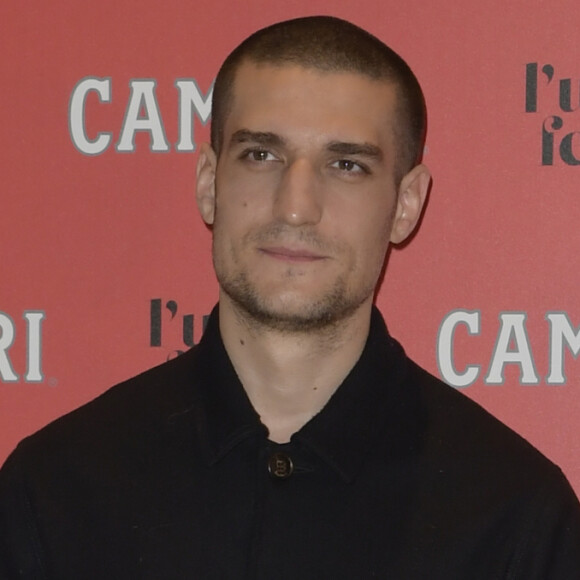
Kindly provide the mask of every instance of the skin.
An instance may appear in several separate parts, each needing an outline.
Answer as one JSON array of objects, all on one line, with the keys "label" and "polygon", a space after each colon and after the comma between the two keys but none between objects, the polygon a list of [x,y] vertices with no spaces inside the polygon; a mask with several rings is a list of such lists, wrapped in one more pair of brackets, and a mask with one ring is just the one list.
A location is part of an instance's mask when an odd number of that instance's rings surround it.
[{"label": "skin", "polygon": [[395,185],[396,146],[393,128],[396,100],[394,85],[353,73],[328,73],[296,66],[258,65],[244,62],[236,75],[232,108],[225,122],[223,146],[218,157],[208,144],[202,146],[198,162],[197,201],[201,216],[213,229],[213,260],[220,287],[220,328],[227,352],[250,399],[274,441],[283,442],[319,412],[359,358],[368,334],[373,296],[389,244],[402,242],[413,232],[421,213],[431,178],[426,167],[419,164]]}]

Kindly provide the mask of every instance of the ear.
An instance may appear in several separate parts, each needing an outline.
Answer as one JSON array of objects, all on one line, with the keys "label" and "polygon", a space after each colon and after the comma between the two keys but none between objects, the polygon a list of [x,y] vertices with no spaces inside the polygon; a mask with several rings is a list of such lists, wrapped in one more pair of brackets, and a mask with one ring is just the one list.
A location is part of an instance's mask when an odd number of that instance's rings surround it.
[{"label": "ear", "polygon": [[415,228],[421,215],[427,196],[431,180],[431,176],[427,167],[423,164],[419,164],[403,177],[399,186],[397,204],[395,216],[392,227],[390,241],[395,244],[401,243],[411,235]]},{"label": "ear", "polygon": [[207,142],[201,145],[196,171],[197,180],[196,183],[196,200],[199,212],[205,223],[209,225],[213,225],[215,214],[215,180],[217,164],[217,158],[215,152]]}]

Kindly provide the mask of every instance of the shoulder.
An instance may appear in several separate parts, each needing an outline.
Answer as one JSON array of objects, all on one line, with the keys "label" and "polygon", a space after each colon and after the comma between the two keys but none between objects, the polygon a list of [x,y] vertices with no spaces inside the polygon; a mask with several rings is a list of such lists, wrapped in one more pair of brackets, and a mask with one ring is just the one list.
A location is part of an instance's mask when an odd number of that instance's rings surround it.
[{"label": "shoulder", "polygon": [[570,487],[560,468],[547,458],[529,442],[461,392],[447,385],[409,360],[407,383],[415,388],[418,394],[421,417],[421,461],[428,467],[427,472],[433,473],[433,483],[436,487],[438,481],[456,492],[478,497],[536,497],[536,501],[546,494],[553,494],[557,489],[569,494]]},{"label": "shoulder", "polygon": [[195,348],[177,358],[114,386],[96,399],[58,419],[22,441],[8,458],[0,472],[0,576],[8,575],[3,566],[19,570],[25,577],[42,577],[49,545],[55,554],[64,553],[72,546],[70,558],[79,557],[75,537],[88,520],[97,530],[119,517],[119,530],[109,529],[104,533],[112,536],[125,528],[128,516],[145,512],[153,494],[169,480],[174,483],[187,480],[189,464],[195,459],[194,441],[196,401],[197,353]]},{"label": "shoulder", "polygon": [[13,454],[19,462],[23,461],[29,465],[65,464],[79,457],[114,456],[110,452],[114,449],[117,456],[122,445],[146,445],[150,434],[155,433],[162,438],[163,433],[172,431],[179,423],[178,419],[196,406],[195,384],[196,348],[182,355],[114,386],[90,402],[55,420],[37,432],[21,441]]},{"label": "shoulder", "polygon": [[511,562],[513,578],[575,578],[580,560],[578,545],[580,538],[580,504],[562,471],[531,444],[464,394],[450,387],[409,361],[407,387],[416,389],[422,416],[422,428],[416,455],[421,486],[427,498],[422,504],[428,518],[456,522],[457,529],[478,530],[478,534],[486,533],[495,538],[498,562],[505,554]]},{"label": "shoulder", "polygon": [[443,451],[453,451],[456,456],[467,456],[472,462],[478,460],[489,460],[499,467],[503,466],[502,458],[511,462],[516,456],[522,465],[538,466],[550,470],[558,468],[522,437],[495,417],[480,405],[461,392],[446,384],[417,365],[413,361],[409,361],[407,380],[417,389],[421,409],[424,416],[424,430],[425,443],[439,448]]}]

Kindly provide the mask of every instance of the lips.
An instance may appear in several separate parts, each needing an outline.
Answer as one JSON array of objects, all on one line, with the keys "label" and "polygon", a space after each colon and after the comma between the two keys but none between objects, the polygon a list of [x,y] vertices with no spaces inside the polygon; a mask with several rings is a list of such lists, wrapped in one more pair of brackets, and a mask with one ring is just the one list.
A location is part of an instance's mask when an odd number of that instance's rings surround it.
[{"label": "lips", "polygon": [[260,248],[260,251],[268,256],[279,260],[293,262],[312,262],[325,259],[325,256],[316,253],[307,249],[297,249],[280,246],[278,247],[270,247]]}]

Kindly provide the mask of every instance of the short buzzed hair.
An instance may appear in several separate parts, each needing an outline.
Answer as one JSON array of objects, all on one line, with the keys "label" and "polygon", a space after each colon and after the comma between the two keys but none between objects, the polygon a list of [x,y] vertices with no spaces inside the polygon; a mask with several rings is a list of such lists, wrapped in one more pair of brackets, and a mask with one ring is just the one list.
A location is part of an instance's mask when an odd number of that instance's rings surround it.
[{"label": "short buzzed hair", "polygon": [[307,68],[336,73],[347,72],[357,73],[375,80],[384,80],[393,83],[397,91],[397,113],[394,129],[397,146],[397,183],[422,157],[426,126],[426,112],[424,96],[418,81],[411,69],[399,55],[372,34],[347,21],[329,16],[312,16],[280,22],[257,31],[241,43],[226,59],[219,71],[214,86],[212,102],[211,144],[218,156],[223,145],[224,125],[232,105],[236,73],[242,62],[277,65],[297,65]]}]

